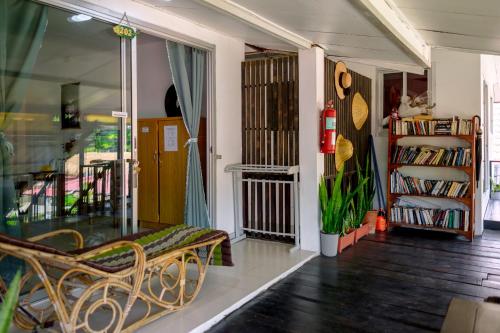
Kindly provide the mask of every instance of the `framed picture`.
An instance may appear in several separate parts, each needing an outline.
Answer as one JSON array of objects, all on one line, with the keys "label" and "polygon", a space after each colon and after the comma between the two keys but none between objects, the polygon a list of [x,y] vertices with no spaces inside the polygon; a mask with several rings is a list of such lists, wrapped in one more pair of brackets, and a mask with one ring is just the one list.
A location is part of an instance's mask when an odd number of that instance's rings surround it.
[{"label": "framed picture", "polygon": [[79,82],[66,84],[61,85],[61,129],[81,129],[80,122],[79,95],[79,91],[80,83]]}]

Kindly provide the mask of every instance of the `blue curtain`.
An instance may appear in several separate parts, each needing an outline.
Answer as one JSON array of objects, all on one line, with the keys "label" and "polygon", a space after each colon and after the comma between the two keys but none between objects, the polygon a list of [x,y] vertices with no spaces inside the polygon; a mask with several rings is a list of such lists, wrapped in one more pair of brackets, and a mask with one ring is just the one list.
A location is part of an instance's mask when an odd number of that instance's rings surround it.
[{"label": "blue curtain", "polygon": [[205,227],[203,228],[211,227],[205,196],[199,151],[197,141],[198,134],[203,102],[203,92],[206,54],[204,51],[186,46],[175,42],[167,41],[167,47],[169,60],[173,78],[173,82],[176,89],[179,102],[185,125],[190,138],[186,143],[188,147],[185,207],[184,214],[184,223],[192,226]]}]

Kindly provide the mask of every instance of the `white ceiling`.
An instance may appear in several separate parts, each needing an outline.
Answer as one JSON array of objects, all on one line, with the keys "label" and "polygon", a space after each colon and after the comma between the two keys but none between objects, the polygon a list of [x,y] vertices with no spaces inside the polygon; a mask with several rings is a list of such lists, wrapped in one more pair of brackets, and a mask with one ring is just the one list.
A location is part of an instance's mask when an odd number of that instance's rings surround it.
[{"label": "white ceiling", "polygon": [[[325,47],[327,54],[340,57],[368,59],[388,63],[415,65],[414,60],[365,16],[363,12],[353,5],[351,0],[235,0],[234,2],[287,29]],[[294,48],[278,39],[256,29],[237,19],[208,7],[195,0],[135,0],[142,3],[148,4],[186,18],[223,33],[243,40],[248,43],[267,48],[289,50]]]},{"label": "white ceiling", "polygon": [[272,36],[254,28],[244,23],[237,19],[202,5],[194,0],[173,0],[169,1],[163,0],[134,0],[134,1],[160,9],[181,17],[183,17],[224,34],[243,40],[247,43],[267,48],[283,50],[294,50],[294,47]]},{"label": "white ceiling", "polygon": [[354,1],[346,0],[274,0],[270,1],[254,0],[233,0],[237,3],[259,14],[296,33],[326,47],[326,52],[331,55],[344,57],[363,58],[407,64],[414,64],[413,60],[403,51],[383,32],[367,18],[366,14],[353,4]]},{"label": "white ceiling", "polygon": [[393,0],[398,7],[427,42],[433,46],[449,47],[483,53],[500,54],[500,0]]}]

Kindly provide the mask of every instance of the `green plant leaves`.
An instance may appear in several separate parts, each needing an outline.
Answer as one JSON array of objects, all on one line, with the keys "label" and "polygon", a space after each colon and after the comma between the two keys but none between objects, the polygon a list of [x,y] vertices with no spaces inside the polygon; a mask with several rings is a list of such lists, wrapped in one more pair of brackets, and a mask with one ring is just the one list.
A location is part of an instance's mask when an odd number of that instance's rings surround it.
[{"label": "green plant leaves", "polygon": [[9,288],[1,305],[0,310],[0,333],[7,333],[9,330],[11,322],[17,303],[20,291],[21,272],[18,271],[9,286]]},{"label": "green plant leaves", "polygon": [[367,212],[372,206],[372,202],[375,194],[374,181],[374,174],[371,168],[370,152],[368,154],[365,167],[363,169],[356,158],[356,170],[357,184],[353,191],[349,183],[346,190],[342,192],[342,184],[344,173],[344,164],[338,171],[329,196],[328,193],[328,187],[325,178],[321,177],[319,188],[319,192],[322,217],[322,224],[321,229],[323,233],[336,234],[343,235],[350,228],[356,228],[360,227]]}]

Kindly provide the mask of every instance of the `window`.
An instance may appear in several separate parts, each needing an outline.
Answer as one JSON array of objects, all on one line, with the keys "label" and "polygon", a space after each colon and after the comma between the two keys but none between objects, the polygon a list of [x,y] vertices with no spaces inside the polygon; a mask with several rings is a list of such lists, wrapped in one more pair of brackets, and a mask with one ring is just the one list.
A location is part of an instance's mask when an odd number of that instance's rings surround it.
[{"label": "window", "polygon": [[425,69],[424,74],[417,74],[405,72],[382,72],[379,76],[379,86],[383,87],[379,91],[379,110],[382,110],[379,121],[383,128],[387,128],[389,117],[394,109],[399,109],[401,102],[403,96],[408,96],[412,101],[417,97],[430,105],[429,82],[429,71]]}]

